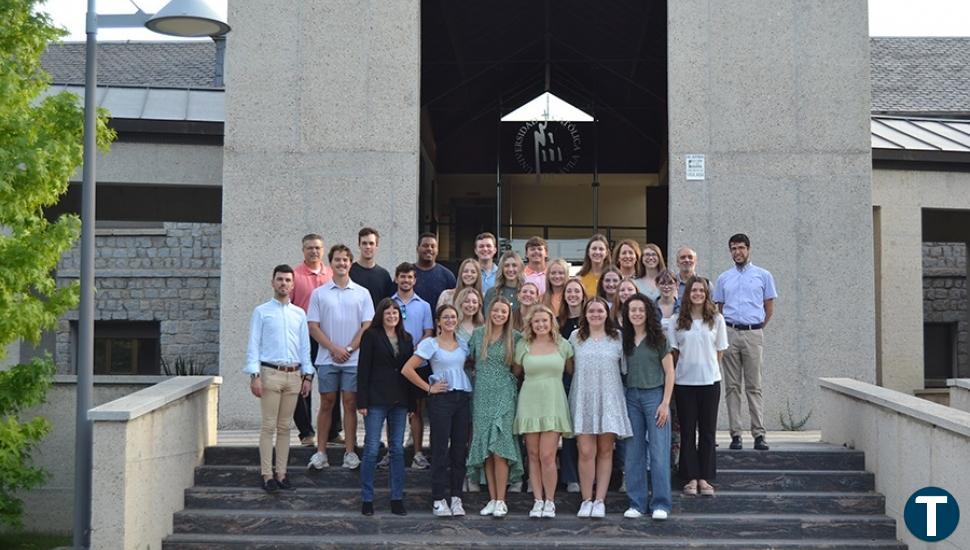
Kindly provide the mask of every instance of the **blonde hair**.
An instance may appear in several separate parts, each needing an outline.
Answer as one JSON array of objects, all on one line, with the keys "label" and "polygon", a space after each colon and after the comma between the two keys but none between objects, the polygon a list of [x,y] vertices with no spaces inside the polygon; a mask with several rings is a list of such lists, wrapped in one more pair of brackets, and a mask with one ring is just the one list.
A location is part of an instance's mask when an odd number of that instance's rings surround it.
[{"label": "blonde hair", "polygon": [[[525,281],[523,270],[523,263],[520,256],[515,251],[506,251],[501,257],[498,263],[498,270],[496,276],[494,288],[499,289],[506,286],[519,289]],[[510,259],[514,259],[518,267],[518,271],[514,284],[510,284],[505,275],[504,270],[505,262]]]},{"label": "blonde hair", "polygon": [[472,320],[476,327],[484,325],[484,318],[482,312],[484,305],[484,299],[481,292],[473,287],[466,287],[458,291],[453,303],[458,313],[458,317],[459,325],[464,322],[465,314],[461,306],[466,297],[470,294],[475,294],[479,300],[479,310],[474,316]]},{"label": "blonde hair", "polygon": [[493,335],[494,325],[491,319],[491,311],[497,304],[501,304],[508,308],[508,316],[506,321],[502,328],[501,340],[503,341],[506,354],[506,364],[510,364],[513,356],[513,329],[512,327],[513,315],[511,302],[503,296],[499,296],[490,304],[488,318],[484,325],[483,338],[481,353],[481,358],[483,361],[487,359],[489,346]]},{"label": "blonde hair", "polygon": [[[569,273],[570,265],[564,258],[556,258],[548,264],[545,274],[545,284],[546,292],[543,294],[542,299],[543,304],[552,308],[553,304],[552,305],[553,286],[550,280],[549,275],[553,267],[561,267],[565,274],[565,280],[560,290],[564,291],[565,286],[569,279]],[[561,295],[559,299],[563,299]]]},{"label": "blonde hair", "polygon": [[[474,288],[482,295],[482,275],[480,265],[476,259],[469,258],[462,261],[457,271],[458,275],[455,290],[457,295],[462,290],[466,288]],[[473,265],[476,272],[475,282],[470,286],[465,284],[461,275],[466,265]]]},{"label": "blonde hair", "polygon": [[536,336],[532,329],[531,324],[534,317],[538,314],[546,314],[549,316],[551,325],[550,332],[553,342],[559,344],[562,338],[559,332],[558,323],[551,309],[544,305],[538,304],[531,311],[524,320],[524,326],[522,331],[523,337],[529,344],[533,343]]}]

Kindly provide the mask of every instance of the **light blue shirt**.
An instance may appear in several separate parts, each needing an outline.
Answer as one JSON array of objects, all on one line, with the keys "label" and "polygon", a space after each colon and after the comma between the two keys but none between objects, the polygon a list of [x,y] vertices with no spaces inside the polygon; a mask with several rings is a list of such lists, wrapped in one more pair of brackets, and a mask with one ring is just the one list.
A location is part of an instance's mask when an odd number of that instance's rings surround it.
[{"label": "light blue shirt", "polygon": [[404,302],[400,296],[395,292],[391,298],[397,303],[401,310],[402,319],[405,329],[410,335],[415,343],[420,342],[424,336],[425,330],[432,330],[434,327],[434,321],[430,305],[423,299],[414,292],[411,298],[408,302]]},{"label": "light blue shirt", "polygon": [[482,295],[484,296],[489,290],[495,286],[495,282],[498,270],[498,266],[493,262],[491,270],[487,271],[483,269],[481,270],[482,284]]},{"label": "light blue shirt", "polygon": [[732,268],[722,273],[718,278],[713,294],[713,300],[717,303],[723,304],[723,315],[727,323],[748,325],[761,324],[765,319],[764,301],[777,299],[777,293],[772,275],[766,270],[747,262],[744,266]]},{"label": "light blue shirt", "polygon": [[302,374],[314,374],[315,371],[310,361],[310,345],[306,314],[302,309],[290,303],[283,304],[275,298],[255,308],[252,315],[246,361],[243,371],[248,374],[259,374],[261,361],[278,365],[300,365]]},{"label": "light blue shirt", "polygon": [[420,357],[429,361],[432,369],[432,375],[434,382],[444,380],[448,385],[449,391],[457,391],[472,392],[472,384],[464,369],[468,353],[467,344],[458,340],[458,346],[455,350],[449,351],[443,349],[439,346],[437,338],[427,338],[418,344],[415,354]]}]

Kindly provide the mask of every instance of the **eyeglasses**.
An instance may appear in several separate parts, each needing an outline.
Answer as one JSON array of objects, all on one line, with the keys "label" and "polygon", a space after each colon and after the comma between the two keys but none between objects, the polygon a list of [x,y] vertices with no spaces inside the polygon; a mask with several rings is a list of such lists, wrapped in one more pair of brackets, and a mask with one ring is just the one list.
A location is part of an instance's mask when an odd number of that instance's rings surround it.
[{"label": "eyeglasses", "polygon": [[677,284],[675,282],[669,281],[665,281],[663,282],[659,282],[656,284],[660,287],[669,287],[674,286]]}]

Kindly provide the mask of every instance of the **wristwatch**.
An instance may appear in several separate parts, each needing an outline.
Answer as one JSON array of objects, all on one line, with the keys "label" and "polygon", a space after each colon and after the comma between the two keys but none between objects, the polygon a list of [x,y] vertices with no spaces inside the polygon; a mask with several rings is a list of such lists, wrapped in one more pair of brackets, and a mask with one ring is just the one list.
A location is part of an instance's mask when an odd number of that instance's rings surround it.
[{"label": "wristwatch", "polygon": [[314,378],[314,375],[312,374],[306,374],[308,375],[303,375],[302,378],[303,381],[308,381],[312,382]]},{"label": "wristwatch", "polygon": [[351,354],[354,352],[354,348],[351,346],[347,346],[345,349],[347,353]]}]

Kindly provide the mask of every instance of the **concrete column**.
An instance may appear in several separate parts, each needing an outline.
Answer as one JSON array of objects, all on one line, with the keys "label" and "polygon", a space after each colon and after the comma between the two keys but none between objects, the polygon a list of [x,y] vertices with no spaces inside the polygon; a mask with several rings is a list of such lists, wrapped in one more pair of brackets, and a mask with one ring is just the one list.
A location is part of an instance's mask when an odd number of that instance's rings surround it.
[{"label": "concrete column", "polygon": [[420,4],[418,0],[280,2],[273,0],[249,0],[230,4],[229,19],[233,29],[227,48],[226,136],[224,149],[220,372],[225,378],[220,425],[224,427],[256,427],[259,416],[246,379],[240,372],[244,358],[250,315],[254,306],[270,298],[270,278],[273,265],[301,261],[300,237],[309,232],[322,233],[328,246],[341,241],[356,250],[356,230],[365,225],[374,225],[382,234],[382,259],[413,258],[417,229],[420,81]]},{"label": "concrete column", "polygon": [[[699,253],[699,272],[712,278],[732,266],[727,241],[734,232],[746,232],[752,240],[752,261],[773,272],[780,296],[774,318],[766,331],[764,389],[767,427],[775,430],[789,400],[797,417],[817,409],[817,376],[846,376],[872,382],[875,376],[870,136],[869,127],[870,79],[867,7],[865,0],[808,2],[766,0],[728,3],[709,0],[668,2],[670,248],[687,243]],[[685,154],[706,154],[706,178],[702,181],[686,181]]]}]

